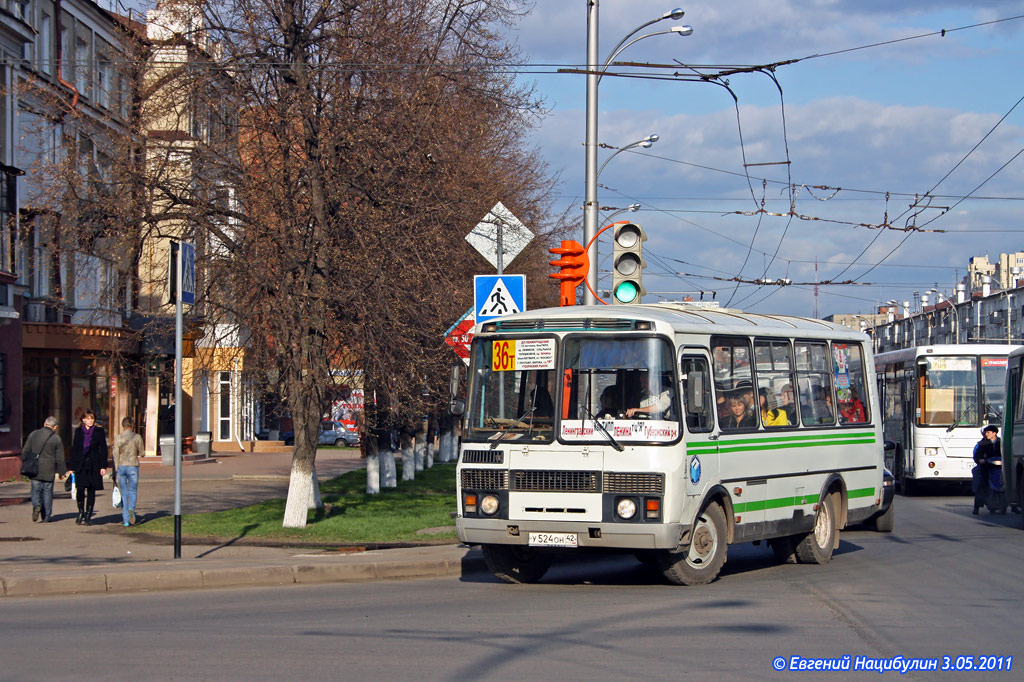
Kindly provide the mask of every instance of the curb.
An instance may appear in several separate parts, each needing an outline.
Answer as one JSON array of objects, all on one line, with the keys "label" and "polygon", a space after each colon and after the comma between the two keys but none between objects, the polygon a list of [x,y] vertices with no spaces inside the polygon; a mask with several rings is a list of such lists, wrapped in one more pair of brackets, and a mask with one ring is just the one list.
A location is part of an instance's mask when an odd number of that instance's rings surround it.
[{"label": "curb", "polygon": [[297,584],[324,584],[438,577],[463,576],[486,571],[486,567],[481,557],[465,555],[459,559],[431,559],[427,560],[358,562],[316,564],[311,563],[246,567],[196,568],[134,571],[116,570],[100,573],[38,577],[20,576],[0,577],[0,595],[12,598],[61,595],[144,592],[227,588],[234,587],[262,587]]}]

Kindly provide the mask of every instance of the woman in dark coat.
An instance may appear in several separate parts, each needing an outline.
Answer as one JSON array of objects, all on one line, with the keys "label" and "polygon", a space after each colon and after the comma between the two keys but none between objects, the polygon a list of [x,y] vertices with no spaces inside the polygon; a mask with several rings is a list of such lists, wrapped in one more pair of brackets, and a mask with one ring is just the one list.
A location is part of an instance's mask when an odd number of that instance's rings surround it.
[{"label": "woman in dark coat", "polygon": [[103,480],[108,459],[108,449],[105,431],[101,426],[95,424],[95,413],[87,410],[82,418],[80,427],[75,431],[72,443],[70,465],[75,474],[75,483],[77,490],[77,499],[78,515],[75,523],[89,525],[94,509],[96,490],[103,490]]}]

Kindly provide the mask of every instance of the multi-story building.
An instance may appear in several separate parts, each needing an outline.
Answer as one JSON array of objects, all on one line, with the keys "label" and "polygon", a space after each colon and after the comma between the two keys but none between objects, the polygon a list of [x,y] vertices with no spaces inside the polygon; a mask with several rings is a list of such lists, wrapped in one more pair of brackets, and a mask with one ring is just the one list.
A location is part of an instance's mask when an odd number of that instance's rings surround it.
[{"label": "multi-story building", "polygon": [[[180,187],[182,196],[204,191],[220,209],[236,209],[233,187],[197,160],[212,148],[215,154],[231,154],[237,141],[232,137],[237,129],[235,109],[227,96],[228,74],[219,70],[203,72],[205,77],[194,78],[193,64],[208,64],[219,59],[218,45],[209,40],[200,16],[172,7],[160,7],[146,14],[150,63],[143,76],[150,96],[142,104],[148,171],[163,186]],[[189,310],[190,330],[195,339],[194,350],[183,362],[182,402],[184,434],[210,432],[215,450],[244,450],[243,442],[253,440],[261,406],[251,390],[246,365],[247,331],[229,320],[212,320],[205,301],[197,301],[196,310]],[[174,311],[169,302],[167,265],[173,238],[194,242],[201,262],[208,263],[219,247],[204,229],[195,230],[196,222],[182,219],[166,197],[155,198],[152,215],[169,215],[143,243],[143,257],[139,263],[140,313],[152,339],[166,338],[167,321]],[[169,364],[160,362],[146,379],[147,422],[162,423],[161,429],[168,432],[173,425],[158,418],[172,407],[173,383]],[[145,432],[147,451],[156,448],[158,428]],[[216,225],[226,235],[235,228],[228,220]],[[205,273],[199,267],[197,277],[201,285]]]},{"label": "multi-story building", "polygon": [[[7,405],[0,434],[0,457],[18,453],[24,436],[50,415],[56,416],[66,444],[84,409],[93,410],[105,426],[135,411],[133,395],[135,343],[126,326],[131,310],[131,270],[105,246],[103,226],[112,216],[100,206],[116,206],[112,191],[112,160],[132,142],[133,86],[125,67],[127,54],[137,45],[136,23],[108,12],[90,0],[7,0],[0,9],[0,47],[3,51],[2,168],[0,183],[3,255],[0,259],[0,314],[6,322],[0,329],[0,386]],[[17,460],[0,463],[0,478],[10,474]]]}]

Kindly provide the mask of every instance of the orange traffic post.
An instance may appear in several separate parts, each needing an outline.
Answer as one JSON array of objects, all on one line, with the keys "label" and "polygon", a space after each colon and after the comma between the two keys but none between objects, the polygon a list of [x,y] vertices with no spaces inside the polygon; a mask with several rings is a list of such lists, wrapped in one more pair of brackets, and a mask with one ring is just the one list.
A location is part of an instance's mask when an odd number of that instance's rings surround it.
[{"label": "orange traffic post", "polygon": [[563,240],[560,247],[548,249],[550,252],[560,256],[558,260],[550,261],[550,265],[561,268],[559,272],[549,274],[549,277],[560,280],[560,306],[572,306],[576,304],[575,291],[577,286],[585,280],[589,267],[589,258],[583,246],[575,240]]}]

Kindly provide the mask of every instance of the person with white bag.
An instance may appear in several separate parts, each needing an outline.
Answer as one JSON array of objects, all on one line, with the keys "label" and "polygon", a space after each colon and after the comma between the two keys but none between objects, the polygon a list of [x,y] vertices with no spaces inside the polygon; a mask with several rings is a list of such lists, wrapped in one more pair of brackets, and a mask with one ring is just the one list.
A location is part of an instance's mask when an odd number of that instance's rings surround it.
[{"label": "person with white bag", "polygon": [[139,473],[139,457],[144,454],[144,444],[141,436],[133,430],[133,420],[129,417],[125,417],[122,421],[122,431],[115,437],[113,447],[113,457],[116,474],[117,485],[120,491],[122,520],[125,527],[135,524],[136,520],[135,511]]}]

